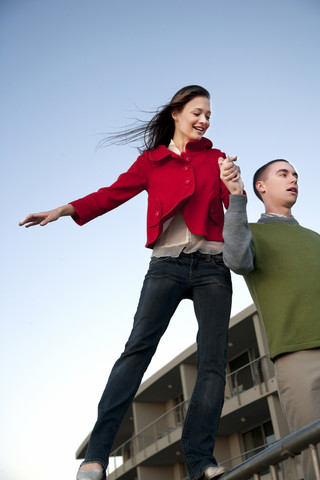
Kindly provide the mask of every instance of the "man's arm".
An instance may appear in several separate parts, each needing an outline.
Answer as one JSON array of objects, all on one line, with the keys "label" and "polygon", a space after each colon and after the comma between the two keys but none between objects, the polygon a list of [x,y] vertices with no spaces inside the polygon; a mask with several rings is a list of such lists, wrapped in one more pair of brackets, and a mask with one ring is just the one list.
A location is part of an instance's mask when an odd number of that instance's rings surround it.
[{"label": "man's arm", "polygon": [[245,275],[254,269],[254,256],[251,247],[251,242],[252,238],[251,231],[248,224],[246,209],[246,205],[247,199],[245,195],[230,195],[230,200],[229,207],[225,215],[225,219],[223,233],[224,242],[223,253],[224,262],[231,270],[238,274]]},{"label": "man's arm", "polygon": [[248,222],[246,209],[247,199],[246,195],[243,195],[243,183],[241,177],[235,182],[233,180],[234,174],[232,174],[233,169],[232,165],[233,163],[227,156],[227,159],[219,159],[219,164],[221,172],[221,179],[229,190],[230,194],[230,200],[229,207],[225,215],[225,219],[223,233],[224,242],[223,253],[224,262],[234,273],[245,275],[254,269],[254,256],[251,243],[252,237]]}]

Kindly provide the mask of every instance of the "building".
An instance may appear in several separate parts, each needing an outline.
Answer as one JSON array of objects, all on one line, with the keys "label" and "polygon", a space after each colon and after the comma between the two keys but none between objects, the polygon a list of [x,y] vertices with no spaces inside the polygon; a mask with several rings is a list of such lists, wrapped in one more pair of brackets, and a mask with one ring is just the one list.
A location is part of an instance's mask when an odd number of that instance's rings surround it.
[{"label": "building", "polygon": [[[186,480],[187,474],[181,453],[180,440],[183,423],[196,376],[196,344],[193,344],[141,385],[130,408],[123,421],[115,440],[109,466],[108,480]],[[253,304],[230,319],[225,401],[220,422],[214,454],[218,462],[232,468],[277,440],[289,434],[288,426],[282,412],[278,396],[273,365],[268,356],[268,350],[263,325]],[[281,465],[280,478],[298,480],[302,479],[301,468],[297,460],[290,459]],[[76,458],[83,458],[88,443],[89,435],[81,445],[76,453]],[[271,478],[266,471],[265,480]]]}]

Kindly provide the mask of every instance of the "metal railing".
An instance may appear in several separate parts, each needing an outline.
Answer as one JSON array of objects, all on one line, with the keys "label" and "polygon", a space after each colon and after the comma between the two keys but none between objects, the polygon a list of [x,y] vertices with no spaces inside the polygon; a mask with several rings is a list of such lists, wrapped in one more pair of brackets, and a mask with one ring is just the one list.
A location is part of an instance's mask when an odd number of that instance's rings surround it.
[{"label": "metal railing", "polygon": [[[139,453],[143,451],[150,445],[156,445],[162,438],[170,436],[175,430],[183,425],[190,400],[186,400],[163,414],[113,451],[110,456],[110,463],[109,472],[112,472],[124,464],[127,460],[132,459]],[[226,386],[225,401],[237,395],[239,405],[241,404],[240,397],[240,393],[254,386],[259,386],[261,390],[261,384],[274,376],[274,372],[272,364],[267,354],[253,361],[226,376]],[[240,387],[239,381],[242,382]],[[231,394],[227,393],[231,390]]]},{"label": "metal railing", "polygon": [[[317,421],[275,443],[266,449],[247,460],[231,470],[223,476],[223,480],[246,480],[250,479],[259,480],[262,472],[269,468],[272,480],[279,480],[278,472],[280,464],[289,457],[295,457],[305,450],[310,449],[312,457],[312,461],[315,473],[314,480],[320,480],[320,464],[319,457],[316,445],[320,442],[320,420]],[[291,478],[287,480],[293,480]]]},{"label": "metal railing", "polygon": [[151,444],[157,446],[158,442],[166,436],[170,442],[170,437],[177,428],[182,427],[186,414],[189,402],[187,399],[186,401],[182,402],[159,417],[153,422],[149,424],[128,440],[121,445],[111,453],[110,460],[109,473],[112,472],[121,466],[126,461],[135,457],[139,453],[146,450]]},{"label": "metal railing", "polygon": [[[225,398],[226,400],[240,395],[244,391],[256,386],[260,388],[260,393],[262,393],[262,384],[264,383],[267,389],[268,387],[268,381],[274,377],[274,367],[268,355],[264,355],[245,365],[233,372],[227,375],[226,380],[226,387]],[[241,403],[240,397],[238,398],[239,406]]]}]

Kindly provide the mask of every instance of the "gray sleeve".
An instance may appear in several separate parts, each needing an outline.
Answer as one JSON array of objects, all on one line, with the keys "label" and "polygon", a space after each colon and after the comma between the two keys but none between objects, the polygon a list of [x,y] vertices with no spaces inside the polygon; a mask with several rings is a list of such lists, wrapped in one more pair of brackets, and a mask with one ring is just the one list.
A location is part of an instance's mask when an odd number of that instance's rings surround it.
[{"label": "gray sleeve", "polygon": [[244,195],[230,195],[230,202],[229,207],[225,215],[225,219],[223,233],[224,240],[223,255],[225,264],[235,273],[245,275],[254,269],[254,255],[251,243],[252,237],[248,222],[246,209],[247,197]]}]

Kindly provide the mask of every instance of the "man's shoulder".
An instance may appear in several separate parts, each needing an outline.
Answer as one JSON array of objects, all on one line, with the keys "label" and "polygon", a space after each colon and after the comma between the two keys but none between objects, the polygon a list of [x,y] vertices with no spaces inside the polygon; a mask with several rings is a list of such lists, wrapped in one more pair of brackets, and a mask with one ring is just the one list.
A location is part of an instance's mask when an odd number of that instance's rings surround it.
[{"label": "man's shoulder", "polygon": [[266,230],[269,228],[273,230],[280,230],[287,229],[288,226],[291,230],[293,226],[295,231],[301,231],[319,236],[319,233],[307,227],[305,227],[301,225],[297,222],[283,222],[278,220],[278,219],[274,221],[266,221],[262,218],[258,220],[260,221],[254,222],[249,222],[250,229],[255,230]]},{"label": "man's shoulder", "polygon": [[251,231],[253,245],[259,243],[264,245],[269,244],[278,245],[296,245],[306,243],[311,247],[316,249],[318,251],[320,247],[320,235],[315,231],[302,226],[298,223],[282,222],[276,221],[274,222],[265,222],[249,223],[249,227]]}]

